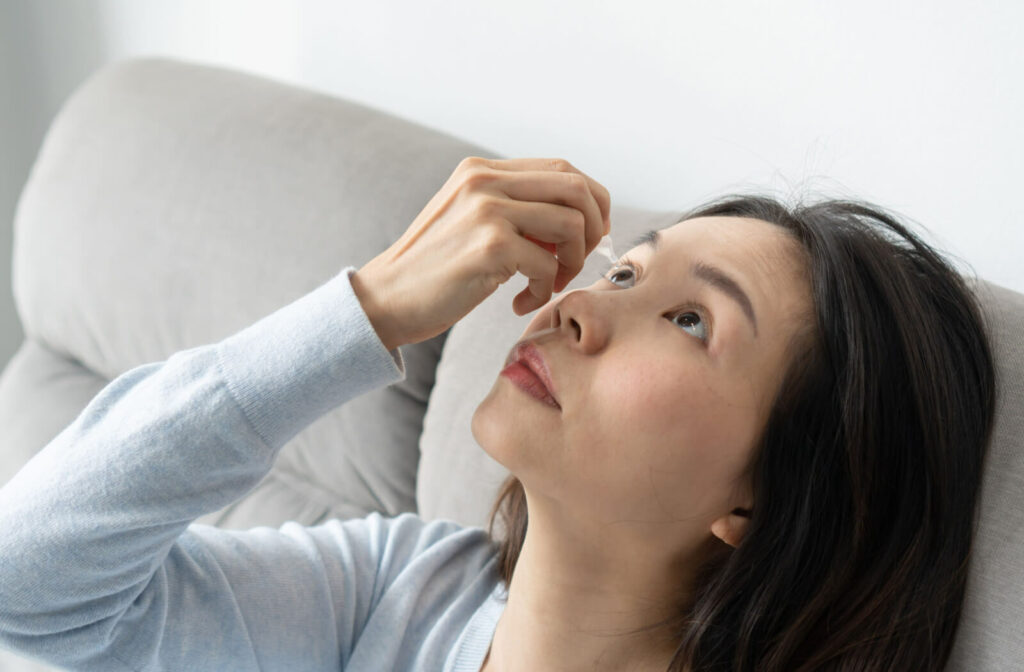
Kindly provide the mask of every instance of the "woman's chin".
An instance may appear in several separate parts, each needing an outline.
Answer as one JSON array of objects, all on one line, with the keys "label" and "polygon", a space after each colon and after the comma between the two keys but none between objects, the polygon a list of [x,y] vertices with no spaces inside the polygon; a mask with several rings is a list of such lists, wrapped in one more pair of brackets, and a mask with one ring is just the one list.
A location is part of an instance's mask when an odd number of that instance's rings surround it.
[{"label": "woman's chin", "polygon": [[478,445],[494,460],[509,468],[515,453],[522,451],[521,444],[530,440],[523,429],[534,425],[535,421],[526,419],[524,415],[531,414],[527,402],[531,406],[538,403],[534,399],[517,400],[508,393],[523,394],[518,390],[502,390],[499,382],[477,406],[471,418],[471,432]]},{"label": "woman's chin", "polygon": [[[494,389],[478,404],[471,418],[471,432],[478,445],[489,455],[500,463],[504,463],[493,452],[494,448],[501,445],[503,429],[500,420],[500,412],[494,408]],[[508,438],[506,433],[504,439]]]}]

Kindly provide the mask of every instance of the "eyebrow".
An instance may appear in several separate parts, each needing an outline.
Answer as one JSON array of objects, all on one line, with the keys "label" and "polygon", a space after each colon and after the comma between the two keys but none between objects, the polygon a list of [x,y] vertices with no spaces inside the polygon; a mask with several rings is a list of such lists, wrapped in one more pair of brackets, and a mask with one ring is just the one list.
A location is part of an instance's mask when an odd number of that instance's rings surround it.
[{"label": "eyebrow", "polygon": [[[737,303],[752,325],[755,339],[758,333],[756,316],[751,302],[748,296],[733,278],[720,269],[701,261],[696,261],[691,268],[691,274],[698,279],[719,290]],[[661,248],[662,236],[659,230],[650,230],[639,237],[633,242],[632,247],[647,246],[655,252]]]}]

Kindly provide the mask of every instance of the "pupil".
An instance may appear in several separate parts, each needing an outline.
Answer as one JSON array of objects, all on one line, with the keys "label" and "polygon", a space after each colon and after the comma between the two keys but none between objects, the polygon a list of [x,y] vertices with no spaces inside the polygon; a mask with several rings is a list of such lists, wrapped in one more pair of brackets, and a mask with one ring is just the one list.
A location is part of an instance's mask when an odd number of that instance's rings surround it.
[{"label": "pupil", "polygon": [[617,270],[613,271],[610,279],[614,281],[619,275],[629,272],[628,270],[624,269],[619,269],[621,270]]}]

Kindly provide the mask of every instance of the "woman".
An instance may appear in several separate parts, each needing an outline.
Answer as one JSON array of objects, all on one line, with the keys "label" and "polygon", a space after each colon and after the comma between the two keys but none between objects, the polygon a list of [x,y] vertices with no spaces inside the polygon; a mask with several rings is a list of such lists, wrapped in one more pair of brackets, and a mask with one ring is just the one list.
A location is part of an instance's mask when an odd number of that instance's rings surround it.
[{"label": "woman", "polygon": [[[942,669],[952,644],[963,594],[981,464],[992,421],[994,375],[979,310],[956,272],[885,214],[856,204],[829,202],[789,212],[771,200],[752,198],[714,204],[647,238],[593,286],[549,300],[570,282],[610,225],[608,191],[566,162],[537,159],[464,160],[399,240],[359,270],[350,267],[309,294],[217,344],[187,350],[117,377],[0,492],[0,645],[74,669],[359,670],[671,669],[676,670]],[[518,271],[531,280],[512,305],[519,315],[540,307],[502,374],[473,417],[473,432],[483,448],[513,473],[494,510],[506,523],[504,539],[448,521],[424,522],[412,514],[237,532],[188,523],[243,496],[267,474],[283,444],[321,415],[357,395],[405,376],[399,346],[432,338],[458,321]],[[547,381],[526,374],[521,359]]]}]

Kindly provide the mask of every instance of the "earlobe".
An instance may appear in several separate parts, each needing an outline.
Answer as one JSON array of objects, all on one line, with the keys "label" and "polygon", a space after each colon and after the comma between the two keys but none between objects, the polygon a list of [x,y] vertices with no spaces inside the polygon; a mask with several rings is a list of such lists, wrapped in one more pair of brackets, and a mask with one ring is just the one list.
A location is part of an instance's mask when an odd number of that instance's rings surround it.
[{"label": "earlobe", "polygon": [[737,547],[744,537],[749,521],[750,513],[747,509],[736,508],[728,515],[715,520],[711,527],[711,532],[727,544],[733,547]]}]

